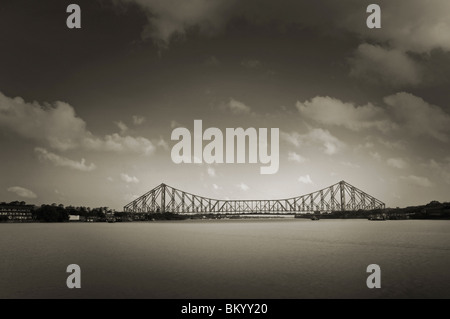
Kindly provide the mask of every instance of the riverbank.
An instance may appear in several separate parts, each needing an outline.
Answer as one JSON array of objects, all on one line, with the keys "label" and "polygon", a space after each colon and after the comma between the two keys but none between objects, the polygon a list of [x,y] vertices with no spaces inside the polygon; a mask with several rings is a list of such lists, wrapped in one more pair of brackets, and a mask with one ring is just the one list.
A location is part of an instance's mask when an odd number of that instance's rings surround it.
[{"label": "riverbank", "polygon": [[309,213],[295,213],[287,214],[281,211],[279,214],[273,213],[245,213],[241,214],[231,213],[194,213],[180,214],[176,212],[145,212],[141,213],[121,212],[116,212],[104,207],[91,209],[84,207],[65,207],[62,205],[44,205],[37,207],[31,205],[27,205],[23,202],[14,202],[7,204],[0,205],[0,223],[22,223],[45,222],[125,222],[171,220],[204,219],[252,219],[275,218],[284,218],[289,217],[313,219],[364,219],[387,220],[403,220],[407,219],[428,220],[450,220],[450,203],[440,203],[435,200],[425,205],[413,206],[402,208],[392,208],[368,210],[344,211],[328,211],[324,212],[319,210]]}]

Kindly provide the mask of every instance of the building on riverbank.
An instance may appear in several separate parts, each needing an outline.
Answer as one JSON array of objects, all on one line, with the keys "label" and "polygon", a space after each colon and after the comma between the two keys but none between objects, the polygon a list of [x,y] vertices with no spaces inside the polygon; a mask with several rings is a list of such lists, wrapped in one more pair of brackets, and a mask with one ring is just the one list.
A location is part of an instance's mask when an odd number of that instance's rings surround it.
[{"label": "building on riverbank", "polygon": [[33,217],[32,212],[36,207],[33,205],[28,205],[22,202],[13,202],[8,204],[6,203],[0,203],[0,219],[3,221],[19,222],[23,222],[32,221]]}]

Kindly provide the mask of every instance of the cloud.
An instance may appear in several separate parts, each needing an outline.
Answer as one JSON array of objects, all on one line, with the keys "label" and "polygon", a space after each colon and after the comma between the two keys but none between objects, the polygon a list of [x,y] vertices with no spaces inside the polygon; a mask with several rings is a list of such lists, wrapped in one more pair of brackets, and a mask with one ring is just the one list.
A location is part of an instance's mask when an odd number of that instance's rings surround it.
[{"label": "cloud", "polygon": [[[383,0],[379,3],[382,9],[382,26],[379,33],[361,26],[358,31],[368,38],[388,43],[393,47],[406,51],[424,53],[439,48],[448,51],[450,50],[450,38],[447,36],[450,32],[450,21],[448,18],[448,12],[450,12],[450,2],[446,0],[435,0],[431,1],[415,0],[399,0],[395,1]],[[353,24],[357,24],[356,17],[346,26],[350,27]]]},{"label": "cloud", "polygon": [[170,124],[170,127],[173,129],[177,127],[181,127],[183,125],[178,122],[174,120],[172,120]]},{"label": "cloud", "polygon": [[[450,50],[450,22],[447,15],[450,10],[450,2],[446,0],[425,1],[421,0],[382,0],[376,1],[382,9],[382,28],[377,30],[368,29],[365,23],[367,3],[363,3],[359,0],[348,0],[344,2],[332,0],[322,0],[318,2],[294,0],[284,0],[282,4],[272,0],[245,1],[229,0],[193,0],[189,1],[181,0],[121,0],[114,3],[137,3],[143,10],[147,16],[148,22],[141,34],[143,39],[151,39],[163,46],[167,47],[173,38],[184,38],[187,32],[195,28],[202,34],[210,36],[219,34],[224,30],[228,23],[236,18],[245,19],[246,23],[257,26],[269,23],[281,32],[288,26],[308,27],[320,30],[340,29],[352,32],[365,41],[370,40],[379,43],[387,43],[392,47],[402,51],[425,52],[438,48],[445,50]],[[326,13],[327,19],[323,18]]]},{"label": "cloud", "polygon": [[300,176],[298,179],[299,182],[306,184],[313,184],[313,180],[312,182],[310,175],[308,174],[304,176]]},{"label": "cloud", "polygon": [[64,151],[81,148],[90,150],[124,152],[133,152],[148,155],[152,154],[155,148],[151,141],[143,137],[121,136],[116,133],[102,137],[97,137],[86,129],[86,124],[84,120],[76,116],[74,108],[67,103],[58,101],[52,105],[47,103],[41,105],[37,102],[27,103],[21,97],[9,98],[0,92],[0,129],[9,130],[25,138],[33,140],[47,145],[52,148],[60,151]]},{"label": "cloud", "polygon": [[422,73],[418,64],[405,53],[397,49],[384,48],[380,46],[365,43],[358,46],[354,57],[350,59],[351,70],[350,75],[354,77],[368,80],[377,83],[387,84],[394,87],[399,87],[411,85],[414,86],[419,84],[422,80]]},{"label": "cloud", "polygon": [[213,183],[212,186],[214,190],[219,190],[223,188],[219,186],[218,185]]},{"label": "cloud", "polygon": [[120,130],[120,133],[123,134],[128,130],[128,128],[126,124],[125,124],[121,121],[117,122],[115,122],[115,123]]},{"label": "cloud", "polygon": [[79,162],[63,157],[48,151],[44,148],[36,147],[34,150],[38,157],[42,161],[50,161],[53,165],[61,167],[67,167],[76,170],[87,172],[94,170],[96,166],[93,162],[87,166],[84,158]]},{"label": "cloud", "polygon": [[288,160],[291,161],[299,163],[303,163],[307,160],[302,156],[300,155],[295,152],[289,151],[288,156]]},{"label": "cloud", "polygon": [[216,176],[216,172],[214,168],[210,167],[208,167],[207,170],[207,172],[210,177],[214,177]]},{"label": "cloud", "polygon": [[[444,111],[441,107],[433,105],[412,94],[404,92],[398,92],[398,93],[384,97],[383,101],[385,105],[379,107],[369,103],[363,106],[356,106],[352,103],[347,103],[335,98],[318,96],[313,98],[309,101],[302,102],[297,102],[296,106],[303,118],[312,120],[323,125],[330,125],[341,126],[354,131],[361,131],[365,129],[375,128],[384,133],[399,132],[407,132],[405,138],[412,136],[428,136],[443,142],[448,142],[450,133],[450,115]],[[404,148],[404,141],[396,142],[384,142],[383,144],[388,147]],[[285,139],[298,147],[300,142],[299,136],[285,136]],[[325,135],[325,131],[315,131],[308,134]]]},{"label": "cloud", "polygon": [[327,130],[324,130],[319,128],[315,128],[304,134],[300,134],[296,132],[289,133],[281,132],[281,136],[284,140],[293,145],[297,147],[304,145],[319,145],[321,150],[327,155],[331,155],[335,154],[341,150],[345,145],[344,143],[334,136]]},{"label": "cloud", "polygon": [[329,131],[321,129],[313,129],[311,132],[306,135],[307,140],[310,140],[316,143],[321,143],[323,148],[324,153],[329,154],[327,155],[332,155],[338,152],[344,145],[344,143],[330,133]]},{"label": "cloud", "polygon": [[237,186],[240,190],[245,191],[249,190],[249,186],[248,186],[245,184],[241,182],[238,186],[237,184]]},{"label": "cloud", "polygon": [[390,158],[387,160],[387,164],[392,167],[402,169],[406,168],[408,165],[408,163],[404,160],[400,158]]},{"label": "cloud", "polygon": [[137,126],[142,124],[145,121],[145,117],[144,116],[134,115],[132,116],[133,124]]},{"label": "cloud", "polygon": [[289,133],[283,132],[280,133],[282,139],[291,144],[297,147],[299,147],[301,144],[302,135],[296,132]]},{"label": "cloud", "polygon": [[425,136],[429,136],[440,141],[445,142],[449,142],[450,126],[450,115],[437,106],[429,104],[421,98],[405,92],[401,92],[396,94],[385,97],[384,102],[388,105],[390,114],[395,122],[412,134],[416,136],[420,135]]},{"label": "cloud", "polygon": [[384,132],[391,130],[395,126],[387,118],[387,116],[382,108],[374,106],[370,103],[363,106],[356,106],[352,103],[345,103],[338,99],[326,96],[326,97],[317,96],[310,100],[303,103],[297,101],[296,106],[302,116],[303,117],[311,119],[321,124],[342,126],[354,131],[359,131],[363,129],[376,128]]},{"label": "cloud", "polygon": [[113,178],[109,176],[108,178],[107,176],[107,180],[110,182],[113,182],[115,180]]},{"label": "cloud", "polygon": [[447,160],[443,162],[439,162],[433,159],[432,159],[424,166],[431,170],[435,172],[439,179],[442,179],[445,183],[450,184],[450,159],[447,159]]},{"label": "cloud", "polygon": [[161,137],[160,138],[156,143],[156,146],[160,147],[166,150],[170,149],[169,148],[169,146],[167,142]]},{"label": "cloud", "polygon": [[22,187],[16,186],[12,187],[10,187],[6,190],[13,193],[14,193],[18,196],[31,199],[37,198],[37,195],[32,191],[28,189]]},{"label": "cloud", "polygon": [[[450,52],[450,20],[447,15],[450,10],[450,1],[446,0],[380,0],[376,2],[382,9],[382,28],[374,30],[367,28],[365,21],[367,14],[365,9],[369,3],[358,0],[337,1],[333,0],[310,1],[304,0],[285,0],[281,3],[271,0],[248,0],[244,1],[230,0],[190,0],[116,0],[112,3],[131,3],[140,5],[147,18],[147,23],[140,34],[143,40],[151,39],[161,48],[168,48],[171,42],[175,40],[186,39],[189,33],[211,37],[222,34],[233,28],[226,28],[240,20],[255,28],[270,25],[272,30],[281,34],[296,28],[311,30],[319,35],[327,34],[331,31],[349,35],[359,42],[355,47],[353,56],[349,61],[349,72],[353,77],[394,87],[417,86],[425,79],[429,80],[440,75],[427,70],[427,64],[433,50],[439,49],[445,52]],[[244,63],[248,67],[257,66],[257,63]]]},{"label": "cloud", "polygon": [[139,180],[134,176],[130,176],[127,174],[123,173],[122,172],[120,176],[122,180],[123,181],[127,183],[139,183]]},{"label": "cloud", "polygon": [[171,40],[176,37],[183,38],[188,30],[196,27],[200,33],[207,35],[212,35],[220,31],[226,23],[229,16],[227,12],[235,1],[229,0],[226,1],[222,0],[211,1],[207,0],[193,0],[189,1],[171,0],[122,0],[125,2],[133,2],[138,4],[145,10],[148,20],[148,24],[142,32],[141,37],[144,39],[152,39],[161,47],[167,48]]},{"label": "cloud", "polygon": [[423,177],[412,175],[410,175],[406,177],[405,176],[399,177],[403,180],[409,184],[417,186],[424,187],[428,188],[433,186],[433,184],[427,177]]},{"label": "cloud", "polygon": [[243,60],[241,63],[241,65],[245,67],[245,68],[254,69],[260,68],[262,64],[259,60],[253,59],[249,59],[251,60]]},{"label": "cloud", "polygon": [[75,115],[75,111],[69,104],[58,101],[52,105],[48,104],[40,105],[36,102],[30,103],[26,103],[21,97],[9,98],[0,92],[0,127],[10,130],[26,138],[45,142],[51,147],[60,150],[66,150],[75,148],[80,143],[82,138],[87,134],[86,127],[86,123],[80,118]]},{"label": "cloud", "polygon": [[243,103],[232,98],[231,97],[230,101],[227,106],[231,111],[234,114],[248,114],[251,112],[251,108]]},{"label": "cloud", "polygon": [[447,35],[450,31],[450,21],[447,16],[450,9],[450,2],[446,0],[434,0],[430,1],[414,0],[399,0],[395,1],[381,0],[377,2],[382,9],[382,28],[375,31],[365,27],[361,20],[361,15],[353,10],[347,12],[347,17],[342,20],[341,25],[348,30],[357,34],[366,42],[381,44],[383,47],[363,43],[356,52],[355,59],[352,63],[351,75],[373,80],[381,80],[388,84],[396,86],[411,85],[415,86],[423,81],[422,70],[419,66],[420,60],[413,61],[411,55],[423,60],[430,58],[431,50],[440,49],[446,52],[450,52],[450,39]]},{"label": "cloud", "polygon": [[[282,5],[272,0],[245,1],[229,0],[217,0],[213,1],[203,0],[116,0],[112,3],[131,3],[139,5],[147,18],[147,23],[141,33],[141,39],[146,40],[151,39],[161,48],[167,49],[172,41],[186,39],[188,33],[210,37],[219,35],[233,29],[226,27],[242,20],[247,24],[256,28],[269,25],[280,35],[291,29],[300,28],[311,30],[319,35],[329,34],[330,30],[351,36],[359,42],[355,47],[353,55],[349,60],[349,74],[358,79],[398,88],[419,85],[426,79],[431,81],[433,77],[440,77],[434,72],[427,71],[431,51],[438,49],[450,52],[450,22],[448,18],[450,4],[449,0],[432,0],[428,1],[418,0],[381,0],[376,3],[382,8],[382,28],[375,30],[367,28],[365,21],[367,14],[365,10],[368,4],[357,0],[338,1],[332,0],[311,1],[301,0],[284,0]],[[256,69],[262,64],[255,59],[246,59],[241,64],[245,67]]]},{"label": "cloud", "polygon": [[140,153],[144,155],[151,155],[155,150],[155,145],[149,140],[143,137],[121,136],[116,133],[111,135],[107,135],[103,138],[87,137],[83,140],[82,147],[90,150],[103,151],[109,151],[125,153],[126,152]]}]

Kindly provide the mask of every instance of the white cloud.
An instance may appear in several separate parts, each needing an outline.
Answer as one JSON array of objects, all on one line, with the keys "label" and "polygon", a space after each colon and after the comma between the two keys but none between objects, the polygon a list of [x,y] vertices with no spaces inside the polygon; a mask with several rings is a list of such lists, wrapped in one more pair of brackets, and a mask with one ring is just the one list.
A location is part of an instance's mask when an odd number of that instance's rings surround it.
[{"label": "white cloud", "polygon": [[312,182],[310,175],[308,174],[304,176],[300,176],[298,179],[299,182],[306,184],[313,184],[313,180]]},{"label": "white cloud", "polygon": [[127,183],[139,183],[139,180],[134,176],[129,176],[129,175],[125,173],[121,173],[120,178],[121,176],[122,181],[126,182]]},{"label": "white cloud", "polygon": [[45,141],[50,147],[62,150],[73,149],[79,144],[81,139],[87,134],[86,129],[86,123],[80,118],[75,115],[75,111],[69,104],[62,102],[56,102],[52,105],[46,104],[40,106],[37,102],[27,103],[20,97],[12,98],[7,97],[0,92],[0,127],[14,132],[26,138],[41,141]]},{"label": "white cloud", "polygon": [[433,184],[427,177],[423,177],[412,175],[410,175],[406,177],[405,176],[399,177],[403,180],[409,184],[417,186],[424,187],[428,188],[433,186]]},{"label": "white cloud", "polygon": [[167,142],[161,137],[160,138],[156,143],[157,146],[162,148],[166,150],[170,149],[169,148],[169,146]]},{"label": "white cloud", "polygon": [[288,156],[288,160],[291,161],[299,163],[304,163],[306,160],[306,158],[300,155],[295,152],[289,151]]},{"label": "white cloud", "polygon": [[408,163],[404,160],[400,158],[390,158],[387,160],[387,164],[392,167],[402,169],[406,168],[408,165]]},{"label": "white cloud", "polygon": [[385,83],[395,87],[399,87],[411,85],[413,86],[419,84],[422,80],[421,71],[419,65],[404,52],[397,49],[382,48],[381,46],[364,43],[359,46],[354,57],[350,60],[351,68],[350,75],[354,77],[364,79],[378,83]]},{"label": "white cloud", "polygon": [[145,117],[144,116],[134,115],[132,116],[133,124],[137,126],[142,124],[145,121]]},{"label": "white cloud", "polygon": [[51,148],[63,151],[80,148],[102,151],[129,152],[141,153],[147,155],[152,154],[155,148],[151,141],[143,137],[121,136],[116,133],[102,137],[98,137],[87,130],[85,121],[76,116],[74,108],[66,103],[58,101],[51,105],[47,103],[41,105],[37,102],[27,103],[21,97],[11,98],[7,97],[0,92],[0,128],[14,132],[23,137],[47,144]]},{"label": "white cloud", "polygon": [[121,121],[117,122],[115,122],[115,123],[119,129],[121,134],[124,134],[128,129],[127,125],[125,124]]},{"label": "white cloud", "polygon": [[234,114],[248,114],[251,112],[251,108],[243,103],[232,98],[231,97],[230,101],[227,106],[231,111]]},{"label": "white cloud", "polygon": [[346,145],[334,136],[327,130],[325,130],[318,128],[314,129],[310,129],[308,133],[304,134],[300,134],[296,132],[289,133],[281,132],[281,137],[286,141],[298,147],[302,145],[319,145],[321,150],[327,155],[331,155],[336,154]]},{"label": "white cloud", "polygon": [[384,101],[389,107],[388,111],[392,114],[393,120],[410,133],[417,136],[418,135],[430,136],[440,141],[445,142],[449,141],[450,129],[450,115],[439,107],[428,103],[421,98],[405,92],[401,92],[396,94],[385,97]]},{"label": "white cloud", "polygon": [[216,176],[216,172],[214,168],[210,167],[208,167],[207,170],[207,172],[210,177],[214,177]]},{"label": "white cloud", "polygon": [[109,176],[108,178],[107,176],[107,180],[110,182],[113,182],[115,180],[113,178]]},{"label": "white cloud", "polygon": [[295,146],[295,147],[299,147],[301,145],[302,141],[302,135],[296,132],[289,133],[283,132],[280,133],[282,139],[291,144]]},{"label": "white cloud", "polygon": [[37,195],[32,191],[28,189],[18,186],[8,187],[7,191],[14,193],[18,196],[31,199],[37,198]]},{"label": "white cloud", "polygon": [[149,140],[143,137],[121,136],[116,133],[111,135],[107,135],[102,139],[94,137],[88,137],[83,140],[83,147],[87,149],[99,151],[127,152],[140,153],[144,155],[148,155],[152,154],[155,150],[154,144]]},{"label": "white cloud", "polygon": [[61,167],[67,167],[76,170],[87,172],[94,170],[96,166],[93,162],[88,165],[83,157],[80,162],[75,161],[61,156],[48,151],[44,148],[36,147],[34,150],[38,157],[42,161],[50,161],[53,165]]},{"label": "white cloud", "polygon": [[[342,126],[354,131],[360,131],[364,129],[375,128],[385,133],[394,131],[402,133],[407,133],[405,138],[410,138],[410,135],[419,136],[417,135],[429,136],[443,142],[450,141],[450,115],[444,111],[441,107],[432,105],[421,98],[405,92],[400,92],[395,94],[387,96],[383,99],[385,105],[382,107],[375,106],[370,103],[364,106],[356,106],[352,103],[346,103],[334,98],[317,96],[310,100],[303,103],[297,102],[297,107],[303,118],[311,119],[320,124]],[[405,141],[401,140],[394,142],[380,140],[381,143],[390,148],[396,148],[400,149],[405,148]],[[283,136],[287,141],[297,146],[299,146],[303,136],[297,135]],[[318,136],[330,135],[328,131],[317,129],[307,134]]]},{"label": "white cloud", "polygon": [[296,106],[302,116],[303,117],[312,119],[320,124],[342,126],[355,131],[359,131],[363,129],[376,128],[384,132],[388,131],[393,128],[394,125],[388,120],[384,110],[369,103],[369,104],[362,106],[356,106],[352,103],[345,103],[338,99],[334,98],[317,96],[310,100],[303,103],[297,102]]},{"label": "white cloud", "polygon": [[245,191],[249,190],[249,186],[241,182],[238,186],[237,184],[237,186],[240,190]]},{"label": "white cloud", "polygon": [[212,186],[214,190],[219,190],[223,188],[219,186],[218,185],[213,183]]}]

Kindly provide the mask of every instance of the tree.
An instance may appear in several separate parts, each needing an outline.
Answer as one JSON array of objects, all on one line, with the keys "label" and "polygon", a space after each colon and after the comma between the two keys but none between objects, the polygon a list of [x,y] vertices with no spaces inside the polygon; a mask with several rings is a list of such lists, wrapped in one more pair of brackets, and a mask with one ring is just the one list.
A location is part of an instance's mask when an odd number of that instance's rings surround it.
[{"label": "tree", "polygon": [[36,219],[37,220],[47,222],[64,222],[69,220],[69,213],[66,209],[59,207],[51,205],[42,205],[42,206],[33,212],[33,214]]}]

